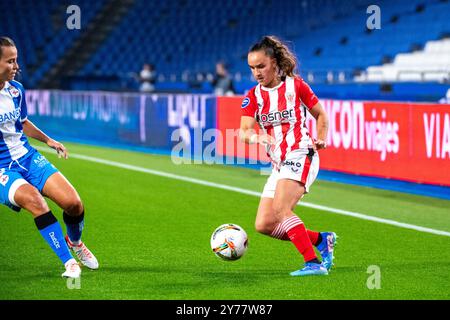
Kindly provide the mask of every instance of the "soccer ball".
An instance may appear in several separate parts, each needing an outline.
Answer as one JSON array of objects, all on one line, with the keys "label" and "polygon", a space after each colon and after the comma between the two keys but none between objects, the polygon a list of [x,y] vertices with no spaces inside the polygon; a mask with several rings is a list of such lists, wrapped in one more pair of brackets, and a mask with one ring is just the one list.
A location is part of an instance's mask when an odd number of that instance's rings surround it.
[{"label": "soccer ball", "polygon": [[215,229],[211,237],[210,241],[213,252],[219,257],[225,260],[236,260],[243,256],[247,249],[248,245],[248,238],[245,230],[241,227],[235,224],[224,224]]}]

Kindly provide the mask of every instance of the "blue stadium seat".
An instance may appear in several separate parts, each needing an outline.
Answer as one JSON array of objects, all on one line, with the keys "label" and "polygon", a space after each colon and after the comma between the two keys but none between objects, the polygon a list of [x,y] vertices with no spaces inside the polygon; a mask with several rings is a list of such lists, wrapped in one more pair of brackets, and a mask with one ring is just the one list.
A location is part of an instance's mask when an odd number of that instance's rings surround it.
[{"label": "blue stadium seat", "polygon": [[[251,44],[265,34],[275,34],[288,41],[300,60],[302,72],[319,72],[318,80],[327,71],[336,72],[354,70],[381,63],[385,57],[394,57],[397,53],[410,51],[413,45],[424,45],[426,41],[438,38],[450,30],[448,15],[450,11],[450,2],[439,0],[381,0],[376,3],[381,9],[382,30],[366,31],[367,7],[373,2],[366,0],[345,1],[335,0],[268,0],[226,1],[204,0],[169,0],[161,1],[135,0],[129,11],[117,24],[86,65],[77,74],[84,77],[97,74],[112,75],[126,75],[139,72],[143,63],[148,62],[155,64],[158,74],[163,74],[167,80],[173,73],[178,80],[186,70],[192,73],[214,72],[215,64],[218,60],[226,60],[232,73],[241,73],[243,79],[251,79],[246,60],[246,53]],[[54,27],[53,20],[61,5],[59,0],[38,1],[23,0],[8,2],[12,10],[24,13],[17,19],[7,15],[0,20],[0,30],[16,40],[21,49],[23,76],[27,75],[27,85],[32,87],[40,82],[80,35],[79,31],[70,32]],[[107,1],[76,0],[77,4],[83,8],[83,21],[90,22]],[[160,85],[166,89],[187,88],[169,83]],[[241,80],[244,84],[251,80]],[[65,15],[61,13],[60,18],[64,19]],[[237,83],[236,88],[244,87]]]}]

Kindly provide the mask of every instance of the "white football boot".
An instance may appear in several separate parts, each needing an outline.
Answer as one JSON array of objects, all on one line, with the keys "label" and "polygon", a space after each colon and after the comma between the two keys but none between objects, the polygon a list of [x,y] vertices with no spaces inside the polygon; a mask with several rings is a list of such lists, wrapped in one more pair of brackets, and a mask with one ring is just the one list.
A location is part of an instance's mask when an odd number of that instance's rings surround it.
[{"label": "white football boot", "polygon": [[62,274],[62,277],[71,278],[79,278],[81,273],[81,269],[76,260],[72,258],[73,259],[68,260],[65,264],[66,271]]},{"label": "white football boot", "polygon": [[99,264],[96,258],[92,253],[85,245],[81,240],[79,244],[76,244],[72,243],[68,237],[68,235],[67,234],[65,238],[69,248],[74,252],[82,264],[90,269],[94,269],[92,270],[98,269],[99,265]]}]

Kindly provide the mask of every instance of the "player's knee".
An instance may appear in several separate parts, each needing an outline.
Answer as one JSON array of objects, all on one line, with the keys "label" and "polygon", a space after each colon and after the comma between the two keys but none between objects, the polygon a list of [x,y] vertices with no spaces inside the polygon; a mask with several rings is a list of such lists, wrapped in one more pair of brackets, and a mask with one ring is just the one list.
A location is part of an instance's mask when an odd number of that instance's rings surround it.
[{"label": "player's knee", "polygon": [[77,196],[71,196],[66,202],[66,203],[63,208],[66,213],[72,216],[76,216],[81,214],[83,211],[84,210],[83,205],[81,199]]},{"label": "player's knee", "polygon": [[258,233],[267,234],[267,235],[271,234],[271,233],[273,229],[273,224],[268,222],[267,220],[261,219],[257,219],[255,222],[255,229]]},{"label": "player's knee", "polygon": [[262,222],[258,220],[256,221],[255,222],[255,230],[259,233],[263,233],[264,235],[265,231],[265,224]]}]

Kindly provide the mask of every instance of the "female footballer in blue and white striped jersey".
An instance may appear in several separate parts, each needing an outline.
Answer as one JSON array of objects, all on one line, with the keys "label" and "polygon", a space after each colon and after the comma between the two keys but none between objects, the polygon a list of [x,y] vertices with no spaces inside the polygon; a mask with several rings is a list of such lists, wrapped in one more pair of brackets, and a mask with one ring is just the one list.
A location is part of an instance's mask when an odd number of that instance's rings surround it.
[{"label": "female footballer in blue and white striped jersey", "polygon": [[[81,269],[69,250],[69,247],[84,265],[91,269],[98,269],[97,259],[81,240],[81,236],[84,224],[84,207],[77,192],[65,177],[42,155],[29,144],[27,136],[45,143],[51,148],[55,149],[59,155],[68,158],[67,150],[62,144],[50,138],[32,123],[27,117],[27,110],[24,87],[18,82],[13,80],[19,69],[16,46],[10,38],[0,36],[0,203],[5,205],[18,212],[22,208],[28,211],[33,215],[35,223],[42,236],[64,264],[66,270],[61,276],[75,278],[80,277]],[[65,238],[62,229],[45,200],[44,196],[52,200],[63,209],[63,218],[67,228],[67,234]]]}]

